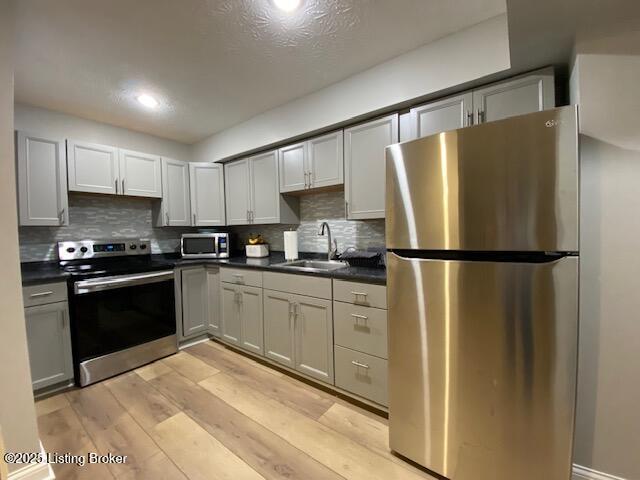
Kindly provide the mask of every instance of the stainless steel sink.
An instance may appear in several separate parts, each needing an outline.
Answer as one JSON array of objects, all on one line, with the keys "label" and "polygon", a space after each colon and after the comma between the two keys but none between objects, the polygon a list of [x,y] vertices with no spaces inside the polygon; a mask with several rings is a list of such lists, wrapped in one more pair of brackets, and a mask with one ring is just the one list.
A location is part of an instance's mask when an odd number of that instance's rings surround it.
[{"label": "stainless steel sink", "polygon": [[321,272],[332,271],[344,268],[348,266],[346,263],[338,261],[307,260],[297,260],[276,264],[273,266],[286,267],[298,270],[313,272]]}]

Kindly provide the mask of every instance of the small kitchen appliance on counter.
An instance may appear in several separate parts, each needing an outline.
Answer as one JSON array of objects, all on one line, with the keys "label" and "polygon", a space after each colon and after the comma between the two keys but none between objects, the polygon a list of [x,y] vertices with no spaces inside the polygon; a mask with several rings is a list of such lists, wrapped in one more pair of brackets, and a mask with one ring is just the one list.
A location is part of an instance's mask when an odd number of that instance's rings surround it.
[{"label": "small kitchen appliance on counter", "polygon": [[230,233],[212,233],[195,233],[183,234],[181,240],[181,255],[185,258],[229,258],[229,253],[231,248]]}]

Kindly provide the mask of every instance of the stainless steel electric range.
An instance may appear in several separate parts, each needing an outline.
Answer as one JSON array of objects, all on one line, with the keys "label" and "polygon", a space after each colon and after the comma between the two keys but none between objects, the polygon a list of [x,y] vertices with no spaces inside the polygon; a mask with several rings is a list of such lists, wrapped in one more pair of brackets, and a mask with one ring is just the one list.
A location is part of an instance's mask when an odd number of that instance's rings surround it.
[{"label": "stainless steel electric range", "polygon": [[76,383],[82,387],[140,366],[177,351],[175,295],[173,267],[169,263],[152,260],[149,240],[120,239],[119,240],[97,241],[90,240],[58,243],[59,266],[70,275],[68,283],[74,367]]}]

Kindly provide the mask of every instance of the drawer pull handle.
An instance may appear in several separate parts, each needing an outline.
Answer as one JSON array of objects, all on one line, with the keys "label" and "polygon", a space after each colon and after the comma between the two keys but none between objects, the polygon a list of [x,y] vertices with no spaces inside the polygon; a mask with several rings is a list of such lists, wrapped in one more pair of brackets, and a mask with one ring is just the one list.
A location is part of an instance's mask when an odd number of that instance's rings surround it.
[{"label": "drawer pull handle", "polygon": [[236,280],[240,281],[243,281],[244,276],[240,274],[232,274],[232,278],[233,276]]},{"label": "drawer pull handle", "polygon": [[355,314],[351,313],[353,314],[350,315],[358,320],[360,319],[364,320],[368,320],[368,317],[363,315]]},{"label": "drawer pull handle", "polygon": [[30,297],[33,298],[45,296],[51,295],[55,292],[51,291],[45,291],[47,292],[42,292],[30,294]]},{"label": "drawer pull handle", "polygon": [[369,365],[361,363],[357,361],[354,360],[350,362],[357,367],[368,369],[370,368]]},{"label": "drawer pull handle", "polygon": [[360,296],[367,297],[368,294],[365,292],[361,292],[351,291],[352,294],[357,297]]}]

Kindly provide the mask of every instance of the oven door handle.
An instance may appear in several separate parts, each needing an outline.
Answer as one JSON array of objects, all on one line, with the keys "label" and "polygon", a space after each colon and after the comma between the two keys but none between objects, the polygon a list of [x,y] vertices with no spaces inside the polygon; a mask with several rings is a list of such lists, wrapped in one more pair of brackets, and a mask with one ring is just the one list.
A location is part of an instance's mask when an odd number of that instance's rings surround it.
[{"label": "oven door handle", "polygon": [[165,271],[108,277],[75,282],[74,285],[74,294],[79,295],[101,291],[120,288],[161,282],[174,279],[174,273],[171,269]]}]

